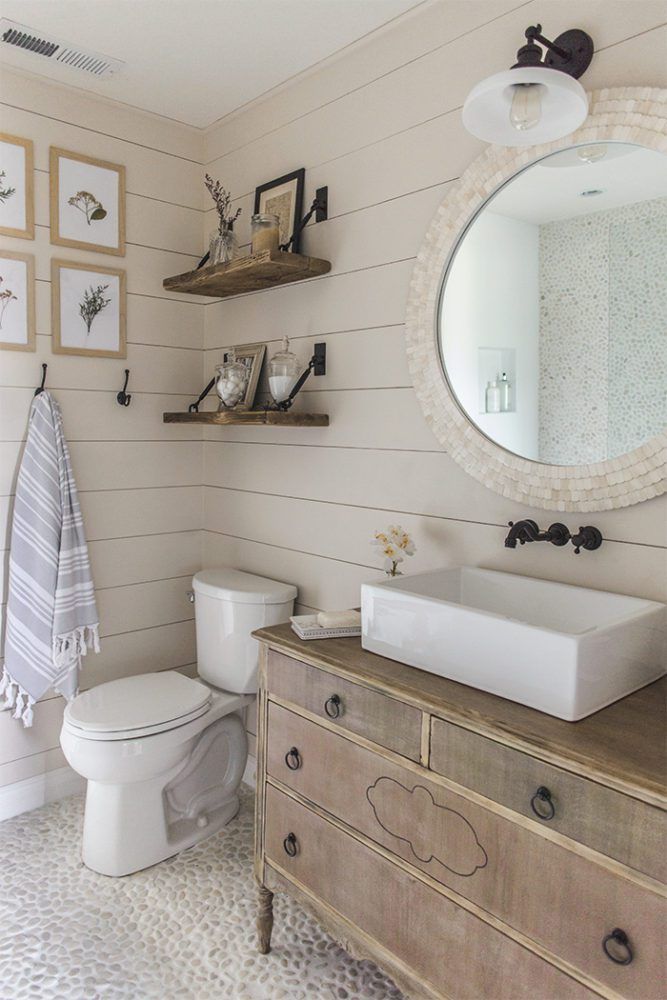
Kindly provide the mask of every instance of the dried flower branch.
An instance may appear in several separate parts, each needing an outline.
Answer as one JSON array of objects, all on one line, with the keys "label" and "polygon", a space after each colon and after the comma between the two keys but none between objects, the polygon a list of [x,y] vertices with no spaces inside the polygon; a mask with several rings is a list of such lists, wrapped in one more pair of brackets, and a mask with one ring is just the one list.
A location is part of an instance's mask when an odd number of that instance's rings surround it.
[{"label": "dried flower branch", "polygon": [[382,532],[375,532],[372,545],[381,551],[384,558],[384,566],[386,574],[392,577],[398,575],[397,565],[404,560],[404,556],[412,556],[416,550],[414,543],[408,533],[399,525],[390,525]]},{"label": "dried flower branch", "polygon": [[227,230],[233,230],[234,223],[241,213],[242,209],[238,208],[235,214],[231,217],[231,193],[225,190],[219,181],[214,181],[210,174],[205,174],[205,185],[214,201],[219,218],[219,228],[220,232]]},{"label": "dried flower branch", "polygon": [[87,223],[90,227],[91,221],[99,221],[105,218],[107,214],[101,203],[94,195],[86,191],[80,191],[75,195],[68,199],[68,204],[80,211],[85,215]]},{"label": "dried flower branch", "polygon": [[0,173],[0,202],[4,202],[10,197],[14,194],[16,189],[11,187],[4,187],[3,182],[6,176],[6,172],[3,169]]},{"label": "dried flower branch", "polygon": [[95,288],[91,286],[84,293],[82,302],[79,305],[80,314],[86,325],[88,335],[90,332],[92,324],[97,315],[110,304],[111,298],[105,299],[104,294],[109,287],[108,283],[107,285],[100,285]]},{"label": "dried flower branch", "polygon": [[[4,290],[0,291],[0,330],[2,327],[2,323],[4,316],[6,310],[11,301],[17,301],[17,297],[9,288]],[[2,285],[4,279],[0,275],[0,285]]]}]

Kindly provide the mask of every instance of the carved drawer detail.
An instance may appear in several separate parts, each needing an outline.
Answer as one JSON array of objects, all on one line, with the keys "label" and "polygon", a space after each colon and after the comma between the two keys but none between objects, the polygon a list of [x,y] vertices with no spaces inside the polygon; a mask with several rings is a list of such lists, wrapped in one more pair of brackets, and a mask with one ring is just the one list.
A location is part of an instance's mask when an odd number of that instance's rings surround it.
[{"label": "carved drawer detail", "polygon": [[478,1000],[481,996],[500,1000],[533,1000],[537,997],[562,1000],[583,1000],[592,996],[585,987],[386,859],[273,787],[268,787],[266,805],[266,853],[268,863],[312,892],[415,971],[422,982],[430,983],[442,995]]},{"label": "carved drawer detail", "polygon": [[466,877],[473,876],[478,869],[486,867],[489,859],[471,823],[459,812],[438,804],[429,790],[421,784],[409,788],[390,777],[380,777],[365,791],[378,823],[385,831],[408,845],[415,859],[425,865],[434,862],[456,874]]},{"label": "carved drawer detail", "polygon": [[[278,705],[269,705],[267,757],[268,775],[395,855],[549,950],[600,983],[627,997],[658,998],[662,971],[662,941],[663,899],[655,893],[544,837],[537,832],[432,781],[425,770],[419,774]],[[613,963],[605,954],[601,943],[616,927],[626,930],[634,949],[634,960],[628,967]],[[300,766],[293,771],[284,759],[292,747],[298,751]]]}]

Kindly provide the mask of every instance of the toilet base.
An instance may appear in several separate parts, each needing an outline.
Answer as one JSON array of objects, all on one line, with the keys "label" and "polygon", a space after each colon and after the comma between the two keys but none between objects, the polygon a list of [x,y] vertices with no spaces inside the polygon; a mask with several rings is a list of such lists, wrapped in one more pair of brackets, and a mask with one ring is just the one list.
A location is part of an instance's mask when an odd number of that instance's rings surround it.
[{"label": "toilet base", "polygon": [[240,806],[238,791],[247,758],[247,742],[244,727],[237,714],[222,717],[208,725],[198,737],[183,743],[183,758],[166,772],[143,780],[118,782],[88,780],[86,799],[82,849],[82,860],[87,867],[103,875],[118,877],[147,868],[188,848],[219,831],[238,814]]},{"label": "toilet base", "polygon": [[[117,822],[114,829],[107,827],[108,836],[101,840],[98,825],[104,815],[112,821],[119,815],[113,804],[114,796],[107,793],[117,791],[118,786],[101,786],[89,781],[87,793],[81,858],[86,867],[100,874],[112,877],[126,876],[147,868],[176,855],[218,832],[237,816],[240,808],[239,794],[233,794],[218,806],[208,818],[205,827],[200,826],[196,818],[180,820],[169,829],[169,836],[165,836],[164,810],[161,817],[144,810],[139,821],[128,836],[128,831],[119,829]],[[132,786],[125,786],[124,790],[131,788],[146,794],[145,783]],[[147,806],[144,798],[142,805]]]}]

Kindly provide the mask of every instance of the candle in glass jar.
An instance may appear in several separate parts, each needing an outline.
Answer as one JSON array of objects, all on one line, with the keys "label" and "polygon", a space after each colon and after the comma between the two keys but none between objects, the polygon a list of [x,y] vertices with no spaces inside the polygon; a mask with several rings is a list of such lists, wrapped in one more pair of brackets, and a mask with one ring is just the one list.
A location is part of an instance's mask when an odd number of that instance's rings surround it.
[{"label": "candle in glass jar", "polygon": [[277,216],[272,214],[260,214],[253,215],[251,222],[251,231],[252,253],[254,254],[266,251],[277,251],[279,247],[279,220]]}]

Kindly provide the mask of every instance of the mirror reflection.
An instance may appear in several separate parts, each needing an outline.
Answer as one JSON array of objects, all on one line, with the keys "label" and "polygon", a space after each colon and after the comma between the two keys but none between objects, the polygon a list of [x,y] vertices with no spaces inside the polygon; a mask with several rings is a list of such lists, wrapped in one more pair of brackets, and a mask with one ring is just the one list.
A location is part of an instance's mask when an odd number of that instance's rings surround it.
[{"label": "mirror reflection", "polygon": [[626,143],[598,143],[559,151],[518,173],[482,207],[459,242],[444,278],[439,311],[439,341],[442,361],[450,387],[469,418],[493,441],[522,457],[557,465],[575,465],[599,462],[631,451],[664,429],[667,422],[667,157],[660,153]]}]

